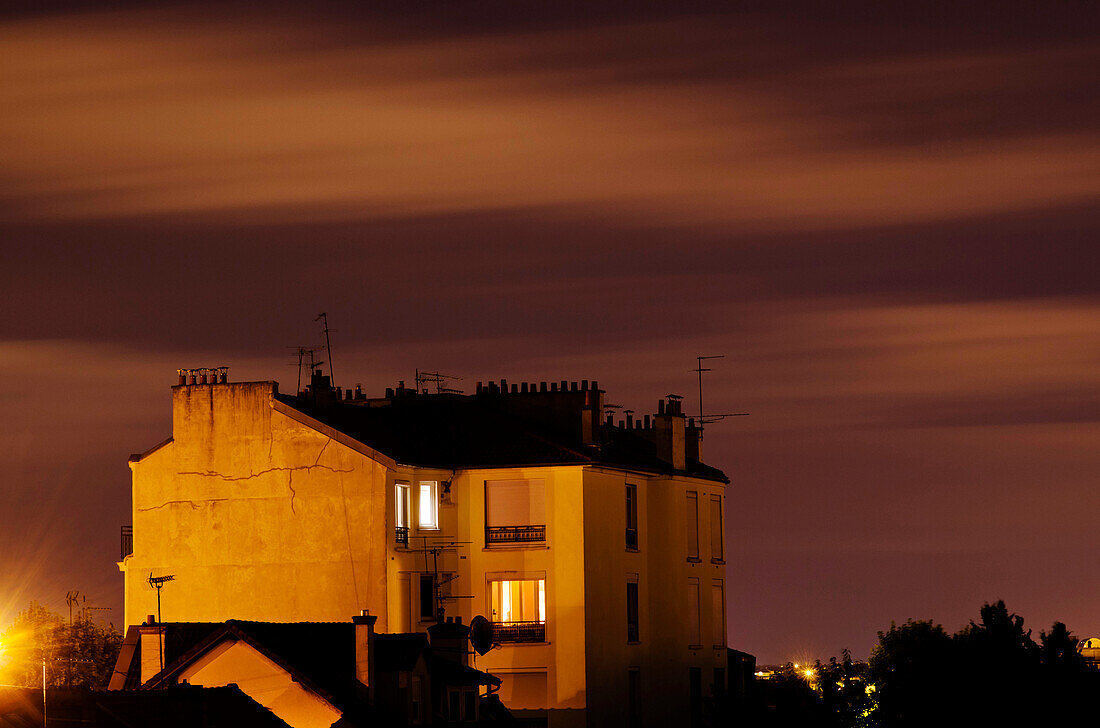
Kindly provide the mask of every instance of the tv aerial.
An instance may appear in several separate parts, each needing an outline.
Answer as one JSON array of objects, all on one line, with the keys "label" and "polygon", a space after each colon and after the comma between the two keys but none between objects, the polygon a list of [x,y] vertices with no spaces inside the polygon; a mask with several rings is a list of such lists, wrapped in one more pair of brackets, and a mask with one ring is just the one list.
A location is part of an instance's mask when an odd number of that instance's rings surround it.
[{"label": "tv aerial", "polygon": [[710,424],[723,420],[728,417],[747,416],[750,414],[745,412],[739,413],[732,413],[714,414],[706,415],[703,403],[703,373],[713,371],[712,369],[703,366],[703,361],[725,358],[725,355],[709,355],[705,356],[697,356],[697,365],[696,369],[692,370],[698,374],[698,383],[699,413],[698,424],[701,431],[706,424]]},{"label": "tv aerial", "polygon": [[154,577],[151,571],[147,581],[157,591],[157,622],[160,645],[159,650],[160,664],[160,668],[163,672],[164,666],[164,632],[161,615],[161,591],[165,583],[175,580],[175,575],[166,575]]}]

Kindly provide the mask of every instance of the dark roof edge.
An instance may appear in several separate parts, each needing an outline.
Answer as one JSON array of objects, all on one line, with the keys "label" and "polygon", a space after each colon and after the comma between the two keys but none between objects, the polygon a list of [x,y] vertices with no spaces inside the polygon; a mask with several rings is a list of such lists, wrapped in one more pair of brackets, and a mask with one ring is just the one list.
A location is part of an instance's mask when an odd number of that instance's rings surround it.
[{"label": "dark roof edge", "polygon": [[128,462],[138,462],[165,446],[173,442],[174,438],[173,436],[169,436],[168,438],[145,451],[137,454],[131,454],[128,459]]},{"label": "dark roof edge", "polygon": [[277,396],[272,402],[272,409],[336,441],[365,456],[390,468],[396,468],[397,464],[394,459],[368,446],[351,436],[306,414]]}]

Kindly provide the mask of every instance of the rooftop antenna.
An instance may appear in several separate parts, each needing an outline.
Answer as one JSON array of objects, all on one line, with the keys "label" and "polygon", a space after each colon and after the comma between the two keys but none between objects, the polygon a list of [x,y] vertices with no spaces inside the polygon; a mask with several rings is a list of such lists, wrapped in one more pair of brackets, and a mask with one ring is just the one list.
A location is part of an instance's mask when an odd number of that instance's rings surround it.
[{"label": "rooftop antenna", "polygon": [[151,571],[147,581],[157,592],[157,619],[160,644],[159,654],[161,672],[164,668],[164,634],[163,625],[161,617],[161,590],[166,582],[173,581],[176,575],[166,575],[154,577]]},{"label": "rooftop antenna", "polygon": [[450,394],[461,394],[462,390],[448,385],[449,381],[461,381],[462,377],[448,375],[441,373],[424,371],[417,369],[415,371],[415,381],[417,393],[427,393],[427,389],[423,385],[431,383],[435,385],[437,394],[449,393]]},{"label": "rooftop antenna", "polygon": [[301,393],[301,372],[304,361],[307,355],[309,359],[311,376],[316,367],[324,362],[316,362],[314,356],[315,352],[320,350],[320,347],[308,347],[300,346],[296,348],[298,360],[298,384],[296,393]]},{"label": "rooftop antenna", "polygon": [[326,312],[321,312],[315,319],[315,321],[323,321],[323,333],[325,337],[326,346],[330,371],[330,383],[335,387],[335,382],[333,373],[330,335],[330,331]]},{"label": "rooftop antenna", "polygon": [[738,416],[746,416],[750,413],[734,413],[716,414],[707,416],[704,414],[703,395],[703,373],[713,370],[702,365],[704,361],[722,358],[726,357],[723,355],[710,355],[706,356],[697,356],[697,368],[694,370],[698,375],[699,417],[698,424],[701,431],[705,424],[717,422],[727,417]]}]

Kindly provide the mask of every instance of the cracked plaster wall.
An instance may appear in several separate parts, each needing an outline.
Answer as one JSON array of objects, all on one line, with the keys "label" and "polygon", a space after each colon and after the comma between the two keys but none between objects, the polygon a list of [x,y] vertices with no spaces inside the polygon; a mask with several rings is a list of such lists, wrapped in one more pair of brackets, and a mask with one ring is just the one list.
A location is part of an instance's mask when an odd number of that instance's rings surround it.
[{"label": "cracked plaster wall", "polygon": [[380,615],[386,614],[385,541],[385,466],[272,409],[274,382],[175,387],[173,391],[173,441],[132,465],[134,552],[124,563],[127,625],[156,613],[156,594],[146,581],[149,575],[176,574],[161,593],[163,621],[221,621],[230,618],[269,621],[345,621],[365,607]]}]

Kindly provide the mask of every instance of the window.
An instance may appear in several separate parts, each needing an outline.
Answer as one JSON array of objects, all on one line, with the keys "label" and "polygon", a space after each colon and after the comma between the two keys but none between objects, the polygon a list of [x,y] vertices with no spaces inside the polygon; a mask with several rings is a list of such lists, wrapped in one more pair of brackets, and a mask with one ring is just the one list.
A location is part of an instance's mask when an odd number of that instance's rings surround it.
[{"label": "window", "polygon": [[470,687],[448,687],[446,707],[448,720],[456,722],[476,722],[478,717],[477,702],[477,690]]},{"label": "window", "polygon": [[420,481],[419,486],[419,514],[418,525],[420,529],[434,530],[439,528],[438,519],[438,481]]},{"label": "window", "polygon": [[712,560],[717,561],[721,561],[724,559],[722,499],[720,495],[712,495],[710,501],[710,526],[711,552]]},{"label": "window", "polygon": [[434,574],[421,574],[419,580],[419,617],[421,621],[431,621],[436,619],[436,587]]},{"label": "window", "polygon": [[421,676],[413,675],[411,678],[411,682],[409,691],[410,695],[410,705],[409,722],[416,724],[421,723],[424,717],[423,704],[423,689]]},{"label": "window", "polygon": [[640,669],[636,667],[632,667],[628,669],[628,719],[627,723],[629,728],[639,728],[641,724],[641,692]]},{"label": "window", "polygon": [[693,727],[702,726],[702,671],[700,667],[689,667],[689,725]]},{"label": "window", "polygon": [[627,641],[631,643],[636,643],[640,641],[639,622],[639,596],[637,579],[636,575],[632,581],[628,581],[626,585],[627,619]]},{"label": "window", "polygon": [[407,546],[408,542],[409,510],[409,485],[406,483],[396,483],[395,488],[395,543]]},{"label": "window", "polygon": [[688,632],[689,646],[696,647],[701,646],[702,642],[700,628],[700,589],[699,578],[688,578]]},{"label": "window", "polygon": [[544,481],[540,479],[530,480],[512,480],[486,481],[486,544],[545,542],[545,508]]},{"label": "window", "polygon": [[545,579],[516,579],[514,580],[494,580],[490,583],[492,625],[494,642],[545,642]]},{"label": "window", "polygon": [[626,530],[625,537],[626,548],[633,550],[638,550],[638,509],[637,498],[638,494],[637,485],[631,484],[626,484]]},{"label": "window", "polygon": [[698,494],[693,491],[687,491],[686,498],[687,538],[688,556],[689,559],[699,559],[698,509]]},{"label": "window", "polygon": [[714,641],[714,647],[726,647],[725,622],[725,611],[724,588],[723,581],[719,579],[712,582],[712,613]]}]

